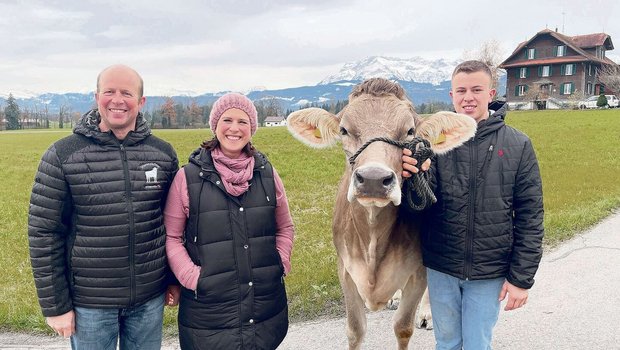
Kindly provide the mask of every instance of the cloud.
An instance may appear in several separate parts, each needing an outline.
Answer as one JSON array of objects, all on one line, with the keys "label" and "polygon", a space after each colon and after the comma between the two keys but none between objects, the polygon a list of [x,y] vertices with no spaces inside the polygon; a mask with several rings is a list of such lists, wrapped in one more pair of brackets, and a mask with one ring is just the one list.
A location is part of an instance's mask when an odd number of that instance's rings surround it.
[{"label": "cloud", "polygon": [[[274,88],[315,84],[348,62],[379,55],[406,58],[414,57],[454,59],[492,39],[499,41],[507,53],[542,29],[558,27],[570,36],[604,31],[620,40],[620,6],[610,0],[595,0],[585,3],[552,0],[545,2],[530,0],[494,5],[482,0],[463,2],[423,2],[419,0],[281,0],[259,1],[245,0],[219,1],[190,0],[179,2],[156,0],[139,0],[110,3],[106,0],[63,1],[61,6],[50,1],[32,0],[27,2],[0,2],[3,19],[0,24],[0,93],[12,89],[61,92],[87,89],[100,70],[113,63],[126,63],[134,67],[152,82],[153,89],[194,91],[245,90],[258,85]],[[620,57],[612,50],[607,57]]]}]

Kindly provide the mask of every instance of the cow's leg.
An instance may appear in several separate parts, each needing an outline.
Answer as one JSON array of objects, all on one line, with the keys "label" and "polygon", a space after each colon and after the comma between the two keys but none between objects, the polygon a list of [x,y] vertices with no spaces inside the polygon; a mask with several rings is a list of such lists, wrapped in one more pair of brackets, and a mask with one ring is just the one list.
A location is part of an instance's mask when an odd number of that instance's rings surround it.
[{"label": "cow's leg", "polygon": [[433,329],[432,315],[431,312],[429,296],[427,287],[424,292],[423,296],[420,302],[415,318],[415,324],[417,328],[431,330]]},{"label": "cow's leg", "polygon": [[399,349],[403,350],[408,348],[408,344],[413,333],[414,329],[413,320],[415,312],[425,290],[426,284],[425,274],[415,274],[410,277],[402,291],[402,296],[400,304],[394,316],[394,330],[397,340]]},{"label": "cow's leg", "polygon": [[345,301],[347,325],[347,336],[350,350],[359,350],[366,332],[367,323],[363,300],[362,300],[352,279],[348,272],[344,270],[344,268],[339,262],[339,277]]}]

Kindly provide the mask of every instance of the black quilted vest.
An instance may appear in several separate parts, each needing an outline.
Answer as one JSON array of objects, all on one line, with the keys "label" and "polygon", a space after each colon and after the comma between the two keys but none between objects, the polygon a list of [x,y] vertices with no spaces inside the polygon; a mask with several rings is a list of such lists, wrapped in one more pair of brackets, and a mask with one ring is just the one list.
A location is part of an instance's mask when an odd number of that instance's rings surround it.
[{"label": "black quilted vest", "polygon": [[194,153],[185,169],[189,196],[190,213],[185,232],[186,247],[193,262],[202,267],[196,291],[183,289],[179,313],[179,323],[181,346],[185,349],[275,349],[285,336],[288,328],[287,300],[283,278],[284,271],[275,241],[276,225],[275,217],[276,197],[272,166],[260,152],[255,155],[255,167],[249,190],[237,198],[226,192],[219,175],[214,168],[210,152],[202,150]]}]

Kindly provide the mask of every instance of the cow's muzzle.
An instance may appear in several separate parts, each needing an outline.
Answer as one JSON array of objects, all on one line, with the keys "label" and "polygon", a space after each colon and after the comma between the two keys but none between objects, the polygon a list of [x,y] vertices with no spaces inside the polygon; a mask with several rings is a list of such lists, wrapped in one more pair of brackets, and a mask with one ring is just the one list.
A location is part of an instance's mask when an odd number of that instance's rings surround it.
[{"label": "cow's muzzle", "polygon": [[356,199],[364,206],[376,206],[383,207],[391,202],[395,205],[400,205],[401,195],[399,181],[394,171],[386,167],[379,164],[369,164],[355,169],[352,174],[351,181],[349,185],[348,200],[351,202]]}]

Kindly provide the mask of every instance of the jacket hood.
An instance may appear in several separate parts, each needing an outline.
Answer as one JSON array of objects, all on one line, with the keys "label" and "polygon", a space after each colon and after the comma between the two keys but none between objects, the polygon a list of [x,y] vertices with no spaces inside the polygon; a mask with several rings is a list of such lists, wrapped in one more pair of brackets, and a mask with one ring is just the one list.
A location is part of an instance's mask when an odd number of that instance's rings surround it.
[{"label": "jacket hood", "polygon": [[505,119],[507,107],[506,103],[495,101],[489,105],[489,110],[491,114],[488,118],[478,123],[478,129],[477,127],[476,137],[481,138],[487,135],[492,133],[505,125]]},{"label": "jacket hood", "polygon": [[[108,143],[117,144],[119,140],[117,140],[114,134],[110,131],[104,132],[100,130],[99,125],[101,118],[97,109],[93,109],[82,116],[74,128],[73,132],[92,139],[101,144],[106,144]],[[151,130],[146,120],[141,112],[139,112],[136,121],[136,126],[134,131],[130,131],[122,142],[127,145],[136,144],[152,134]]]}]

